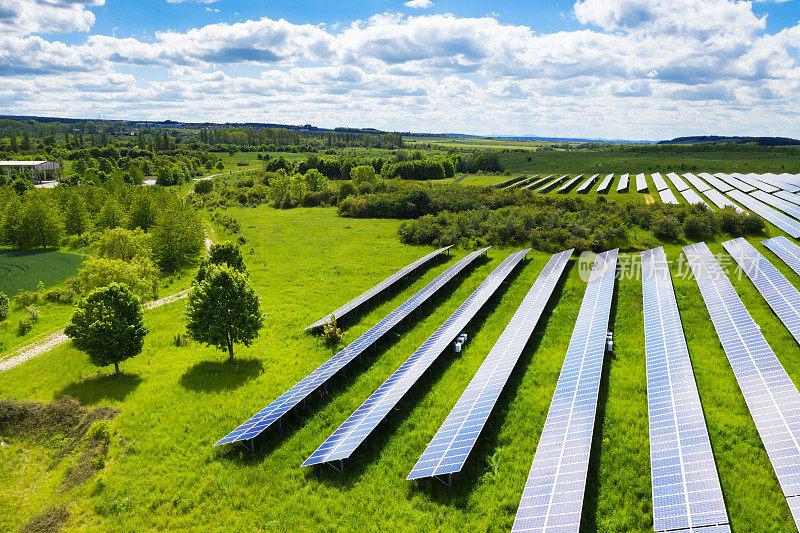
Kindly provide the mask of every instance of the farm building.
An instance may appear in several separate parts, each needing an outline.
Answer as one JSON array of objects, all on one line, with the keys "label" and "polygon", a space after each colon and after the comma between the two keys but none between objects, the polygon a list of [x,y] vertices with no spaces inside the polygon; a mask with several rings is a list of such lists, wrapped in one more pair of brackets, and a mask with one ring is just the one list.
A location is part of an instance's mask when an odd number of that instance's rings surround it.
[{"label": "farm building", "polygon": [[11,169],[19,169],[23,174],[29,169],[32,181],[39,182],[49,179],[58,179],[60,171],[60,166],[57,162],[47,161],[0,161],[0,168],[5,168],[10,179]]}]

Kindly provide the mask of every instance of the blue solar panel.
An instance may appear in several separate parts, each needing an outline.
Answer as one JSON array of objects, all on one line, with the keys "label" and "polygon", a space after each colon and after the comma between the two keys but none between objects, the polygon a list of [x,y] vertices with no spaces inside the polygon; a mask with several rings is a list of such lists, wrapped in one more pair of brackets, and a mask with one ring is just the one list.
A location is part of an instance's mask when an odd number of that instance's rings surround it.
[{"label": "blue solar panel", "polygon": [[797,290],[771,263],[743,238],[739,238],[723,243],[723,246],[736,261],[741,269],[745,272],[773,310],[794,337],[800,344],[800,294]]},{"label": "blue solar panel", "polygon": [[696,204],[702,204],[710,208],[709,204],[699,196],[699,194],[692,189],[685,189],[687,190],[680,191],[680,193],[688,203],[693,205]]},{"label": "blue solar panel", "polygon": [[668,179],[672,182],[673,186],[680,192],[684,191],[689,189],[689,185],[679,176],[676,173],[672,172],[667,174]]},{"label": "blue solar panel", "polygon": [[766,246],[774,253],[796,273],[800,276],[800,247],[783,236],[779,236],[761,242]]},{"label": "blue solar panel", "polygon": [[693,186],[700,192],[704,192],[710,188],[708,184],[706,183],[693,173],[687,173],[683,175],[691,184]]},{"label": "blue solar panel", "polygon": [[724,195],[720,192],[714,189],[707,189],[704,193],[709,199],[713,203],[719,208],[722,209],[726,207],[730,207],[734,208],[737,212],[744,212],[739,206]]},{"label": "blue solar panel", "polygon": [[613,181],[613,174],[608,174],[602,181],[597,188],[596,191],[598,193],[604,194],[608,192],[610,188]]},{"label": "blue solar panel", "polygon": [[764,203],[780,211],[797,219],[800,219],[800,206],[791,202],[782,199],[773,195],[760,190],[757,190],[750,193],[751,196]]},{"label": "blue solar panel", "polygon": [[557,191],[559,193],[565,193],[569,191],[573,185],[583,177],[583,174],[579,174],[565,182]]},{"label": "blue solar panel", "polygon": [[305,330],[309,330],[321,327],[329,320],[331,315],[335,316],[337,320],[346,316],[356,308],[368,301],[388,288],[440,254],[452,247],[450,246],[439,249],[417,260],[403,268],[359,296],[305,328]]},{"label": "blue solar panel", "polygon": [[685,340],[667,262],[661,247],[641,252],[645,342],[654,528],[658,532],[729,524],[712,450]]},{"label": "blue solar panel", "polygon": [[738,190],[733,190],[726,194],[777,227],[795,238],[800,237],[800,223],[768,206],[753,197]]},{"label": "blue solar panel", "polygon": [[534,329],[561,276],[573,250],[567,250],[552,256],[494,346],[448,416],[406,479],[415,479],[455,473],[461,470]]},{"label": "blue solar panel", "polygon": [[591,186],[599,176],[598,174],[595,174],[586,179],[575,192],[582,193],[588,192]]},{"label": "blue solar panel", "polygon": [[433,363],[463,330],[476,314],[523,258],[529,250],[524,250],[514,253],[504,260],[444,323],[338,428],[302,465],[306,466],[335,461],[341,461],[351,455]]},{"label": "blue solar panel", "polygon": [[715,176],[707,173],[701,173],[700,176],[702,178],[712,187],[713,187],[719,191],[725,193],[734,189],[734,188],[725,182],[724,182]]},{"label": "blue solar panel", "polygon": [[666,182],[660,173],[656,172],[656,173],[651,174],[655,187],[657,191],[661,191],[669,188]]},{"label": "blue solar panel", "polygon": [[626,173],[621,176],[616,190],[618,193],[623,192],[627,192],[627,191],[629,187],[629,174]]},{"label": "blue solar panel", "polygon": [[750,174],[744,175],[738,173],[734,175],[740,180],[764,192],[768,193],[772,193],[776,192],[780,189],[773,185],[760,180],[758,175],[754,174]]},{"label": "blue solar panel", "polygon": [[605,350],[607,329],[615,280],[617,249],[598,255],[595,261],[561,372],[514,522],[513,532],[578,531],[580,521]]},{"label": "blue solar panel", "polygon": [[748,193],[756,189],[755,187],[738,179],[737,177],[728,174],[722,173],[718,173],[714,175],[724,181],[735,188],[743,192]]},{"label": "blue solar panel", "polygon": [[773,467],[784,495],[790,502],[800,496],[800,421],[797,414],[800,410],[800,394],[765,339],[707,246],[703,242],[683,248],[722,345]]},{"label": "blue solar panel", "polygon": [[795,204],[800,206],[800,195],[784,190],[774,193],[775,196],[784,200]]},{"label": "blue solar panel", "polygon": [[645,174],[641,173],[636,175],[636,188],[639,193],[646,192],[648,189],[648,187],[646,179]]},{"label": "blue solar panel", "polygon": [[671,204],[678,205],[679,203],[673,192],[669,189],[658,190],[662,203],[667,204]]},{"label": "blue solar panel", "polygon": [[489,248],[485,248],[473,252],[449,268],[370,329],[307,376],[286,392],[216,443],[215,446],[253,439],[278,420],[290,410],[304,400],[313,392],[398,324],[416,309]]}]

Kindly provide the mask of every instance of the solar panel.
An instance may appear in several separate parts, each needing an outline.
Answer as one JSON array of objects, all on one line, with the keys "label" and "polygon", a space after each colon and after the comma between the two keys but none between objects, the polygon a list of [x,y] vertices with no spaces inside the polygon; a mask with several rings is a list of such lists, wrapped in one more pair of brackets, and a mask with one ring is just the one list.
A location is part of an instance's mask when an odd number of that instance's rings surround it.
[{"label": "solar panel", "polygon": [[794,287],[773,265],[750,244],[742,237],[722,243],[724,247],[750,279],[773,310],[794,337],[800,344],[800,294]]},{"label": "solar panel", "polygon": [[710,205],[706,201],[701,198],[699,194],[692,189],[688,189],[679,192],[689,204],[702,204],[710,209]]},{"label": "solar panel", "polygon": [[597,255],[563,365],[516,516],[513,527],[515,532],[578,531],[583,501],[605,350],[608,322],[613,292],[618,250],[613,250]]},{"label": "solar panel", "polygon": [[553,175],[549,175],[542,178],[536,180],[531,183],[526,185],[521,188],[523,189],[530,189],[538,187],[540,185],[549,179],[553,177]]},{"label": "solar panel", "polygon": [[727,183],[735,188],[743,192],[748,193],[756,189],[754,187],[740,180],[736,177],[728,174],[722,173],[717,173],[716,176]]},{"label": "solar panel", "polygon": [[719,191],[725,193],[733,189],[733,187],[716,177],[708,173],[701,173],[700,176],[702,178],[712,187],[713,187]]},{"label": "solar panel", "polygon": [[672,172],[667,174],[667,176],[676,189],[680,192],[685,191],[683,190],[689,189],[689,185],[679,176],[676,173]]},{"label": "solar panel", "polygon": [[687,173],[683,175],[691,184],[694,187],[700,192],[703,192],[711,188],[710,186],[693,173]]},{"label": "solar panel", "polygon": [[599,175],[597,174],[591,176],[582,183],[578,188],[576,192],[581,193],[589,192],[588,191]]},{"label": "solar panel", "polygon": [[539,192],[547,192],[553,189],[564,181],[569,175],[562,175],[539,189]]},{"label": "solar panel", "polygon": [[495,188],[502,189],[514,184],[520,181],[526,177],[524,176],[517,176],[504,181],[500,183],[495,185]]},{"label": "solar panel", "polygon": [[304,462],[302,466],[308,466],[335,461],[342,461],[350,456],[378,425],[441,354],[446,350],[529,251],[526,249],[512,254],[505,259],[464,302],[370,397]]},{"label": "solar panel", "polygon": [[773,467],[784,495],[792,506],[800,495],[800,425],[797,420],[797,414],[800,409],[800,394],[758,328],[727,278],[705,243],[699,243],[683,248],[722,345]]},{"label": "solar panel", "polygon": [[657,532],[727,524],[728,520],[708,433],[678,310],[664,249],[660,247],[641,252],[645,343],[654,529]]},{"label": "solar panel", "polygon": [[573,185],[583,177],[583,174],[579,174],[566,182],[556,191],[559,193],[564,193],[568,191]]},{"label": "solar panel", "polygon": [[759,175],[755,174],[749,174],[745,175],[739,174],[734,175],[740,180],[764,192],[769,193],[773,193],[779,190],[779,188],[773,185],[764,182],[759,179]]},{"label": "solar panel", "polygon": [[781,199],[795,204],[800,206],[800,195],[784,190],[780,190],[773,195]]},{"label": "solar panel", "polygon": [[734,208],[738,212],[745,212],[739,206],[725,196],[720,192],[714,189],[708,189],[703,193],[708,197],[711,202],[715,204],[718,208],[722,209],[726,207],[730,207]]},{"label": "solar panel", "polygon": [[767,193],[760,190],[755,190],[750,195],[766,204],[795,218],[800,219],[800,206],[791,202],[782,199],[773,195]]},{"label": "solar panel", "polygon": [[629,187],[629,174],[626,173],[621,176],[616,191],[618,193],[623,192],[627,192],[627,191]]},{"label": "solar panel", "polygon": [[639,193],[646,192],[648,189],[648,187],[645,175],[640,173],[636,175],[636,188]]},{"label": "solar panel", "polygon": [[305,328],[306,331],[321,327],[329,320],[331,315],[335,316],[337,320],[341,319],[357,308],[388,288],[440,254],[452,247],[452,245],[439,249],[417,260],[403,268],[354,299]]},{"label": "solar panel", "polygon": [[435,279],[346,347],[324,363],[279,397],[216,443],[215,447],[228,443],[246,441],[255,438],[289,411],[308,397],[311,393],[324,384],[336,373],[361,354],[437,292],[489,248],[484,248],[473,252],[440,274]]},{"label": "solar panel", "polygon": [[614,174],[608,174],[603,180],[597,188],[595,192],[603,194],[607,193],[611,186],[613,179]]},{"label": "solar panel", "polygon": [[800,237],[800,223],[781,213],[749,195],[737,190],[733,190],[726,194],[777,227],[795,238]]},{"label": "solar panel", "polygon": [[450,475],[461,470],[505,385],[547,304],[573,251],[567,250],[554,255],[549,260],[492,349],[408,476],[408,480],[428,477]]},{"label": "solar panel", "polygon": [[656,173],[651,174],[653,181],[657,191],[665,190],[669,188],[666,182],[660,173],[656,172]]},{"label": "solar panel", "polygon": [[783,236],[775,237],[761,242],[770,249],[774,253],[796,273],[800,276],[800,247]]},{"label": "solar panel", "polygon": [[658,190],[662,203],[667,204],[673,204],[677,205],[679,202],[674,195],[674,193],[669,189]]}]

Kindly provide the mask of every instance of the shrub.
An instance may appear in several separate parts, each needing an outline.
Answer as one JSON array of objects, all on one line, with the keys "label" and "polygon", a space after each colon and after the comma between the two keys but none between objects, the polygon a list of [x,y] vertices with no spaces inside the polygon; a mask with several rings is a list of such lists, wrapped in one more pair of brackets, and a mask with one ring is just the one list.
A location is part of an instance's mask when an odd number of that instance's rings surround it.
[{"label": "shrub", "polygon": [[33,306],[27,306],[26,311],[27,319],[32,323],[37,323],[40,315],[40,311],[37,307]]},{"label": "shrub", "polygon": [[10,306],[8,297],[2,292],[0,292],[0,322],[4,321],[8,317],[10,310]]},{"label": "shrub", "polygon": [[114,259],[94,258],[86,261],[77,274],[75,282],[81,293],[86,294],[96,289],[106,287],[115,282],[126,286],[143,301],[147,301],[157,297],[159,283],[158,272],[152,262],[145,258],[136,259],[130,262]]},{"label": "shrub", "polygon": [[74,302],[76,295],[74,290],[67,288],[63,289],[55,288],[45,292],[43,296],[44,300],[54,303],[71,304]]},{"label": "shrub", "polygon": [[345,181],[341,186],[339,190],[338,197],[338,203],[340,203],[346,198],[355,194],[356,194],[356,189],[351,181]]},{"label": "shrub", "polygon": [[20,309],[25,308],[31,305],[38,303],[40,300],[40,293],[37,291],[28,291],[20,289],[14,298],[14,304],[15,308]]},{"label": "shrub", "polygon": [[28,318],[23,318],[18,321],[17,328],[17,336],[23,336],[30,332],[33,327],[33,322]]},{"label": "shrub", "polygon": [[138,258],[149,258],[150,253],[148,237],[141,229],[129,230],[118,227],[105,230],[99,237],[97,241],[98,256],[102,258],[113,259],[129,262]]},{"label": "shrub", "polygon": [[742,232],[748,235],[762,235],[766,228],[766,224],[762,217],[749,213],[744,215],[743,214],[742,225]]},{"label": "shrub", "polygon": [[337,327],[337,322],[335,316],[331,314],[330,320],[325,323],[323,327],[323,332],[321,336],[325,345],[330,348],[335,348],[340,344],[344,336],[340,328]]},{"label": "shrub", "polygon": [[673,242],[677,240],[681,237],[681,224],[675,216],[667,215],[662,215],[654,221],[652,230],[655,236],[663,240]]},{"label": "shrub", "polygon": [[195,181],[194,190],[195,194],[203,195],[211,193],[214,189],[214,185],[212,180],[201,180],[196,182]]}]

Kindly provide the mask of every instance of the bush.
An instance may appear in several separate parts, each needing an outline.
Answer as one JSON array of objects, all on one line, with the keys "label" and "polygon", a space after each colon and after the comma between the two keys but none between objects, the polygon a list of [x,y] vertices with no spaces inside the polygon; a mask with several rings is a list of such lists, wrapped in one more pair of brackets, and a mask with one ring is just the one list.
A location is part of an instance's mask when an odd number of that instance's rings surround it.
[{"label": "bush", "polygon": [[23,336],[30,332],[33,327],[33,322],[27,318],[23,318],[18,321],[17,330],[17,336]]},{"label": "bush", "polygon": [[677,241],[681,236],[681,224],[675,216],[667,215],[663,215],[654,221],[653,226],[653,232],[656,237],[665,241],[672,242]]},{"label": "bush", "polygon": [[337,326],[337,322],[335,316],[331,314],[330,320],[324,324],[321,336],[325,345],[330,348],[336,348],[341,342],[344,336],[341,330]]},{"label": "bush", "polygon": [[0,322],[4,321],[8,316],[10,312],[10,306],[8,297],[2,292],[0,292]]},{"label": "bush", "polygon": [[81,293],[86,294],[96,289],[106,287],[115,282],[126,286],[138,297],[143,301],[148,301],[157,297],[159,283],[158,272],[151,260],[144,258],[136,259],[130,262],[114,259],[94,258],[86,261],[77,274],[75,282]]},{"label": "bush", "polygon": [[743,214],[742,225],[742,233],[749,235],[762,235],[766,228],[766,224],[762,217],[749,213],[744,215]]},{"label": "bush", "polygon": [[119,228],[107,229],[101,234],[97,240],[97,248],[99,257],[103,258],[120,260],[129,262],[135,259],[149,258],[150,254],[148,236],[140,229],[130,230]]},{"label": "bush", "polygon": [[21,309],[37,303],[40,301],[40,293],[37,291],[33,291],[19,290],[14,299],[14,305],[16,309]]},{"label": "bush", "polygon": [[196,182],[195,181],[194,190],[195,194],[203,195],[211,193],[214,189],[214,185],[212,180],[201,180]]},{"label": "bush", "polygon": [[44,300],[54,303],[71,304],[74,302],[76,295],[74,290],[67,288],[63,289],[55,288],[47,291],[46,290],[43,296]]},{"label": "bush", "polygon": [[27,306],[26,311],[27,319],[32,323],[37,323],[40,315],[40,311],[37,307],[33,306]]}]

